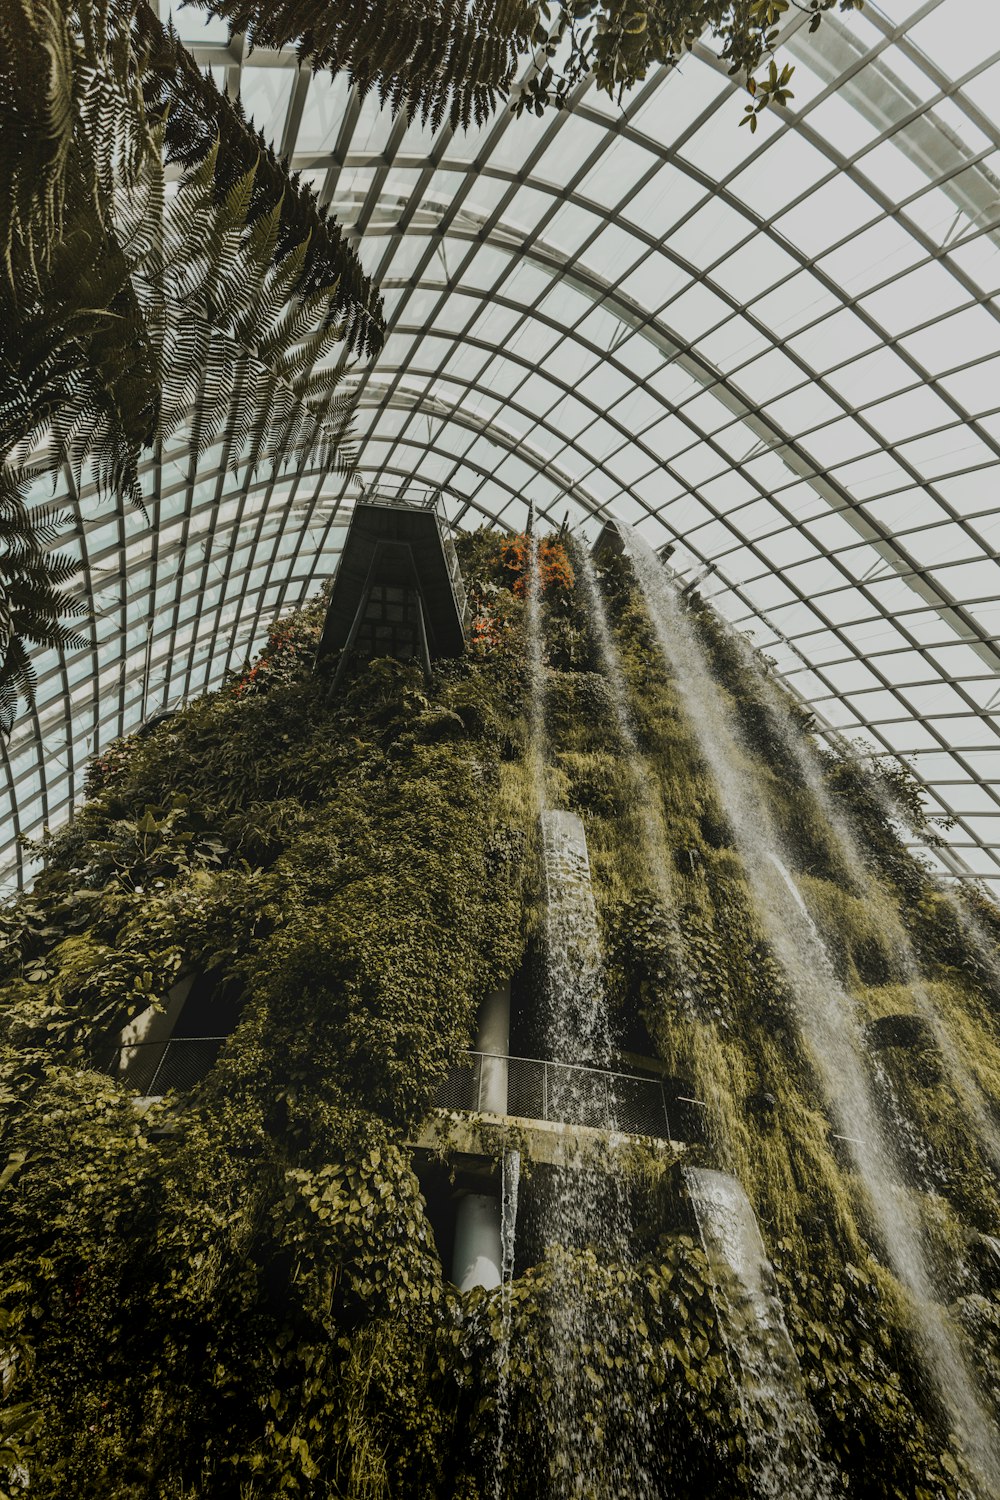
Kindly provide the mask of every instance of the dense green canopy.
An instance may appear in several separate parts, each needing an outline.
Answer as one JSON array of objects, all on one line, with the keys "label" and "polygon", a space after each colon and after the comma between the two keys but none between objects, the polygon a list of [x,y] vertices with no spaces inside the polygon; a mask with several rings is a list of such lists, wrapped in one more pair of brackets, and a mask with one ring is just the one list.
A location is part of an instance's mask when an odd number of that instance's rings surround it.
[{"label": "dense green canopy", "polygon": [[[449,1064],[471,1040],[477,1000],[529,956],[538,939],[536,841],[527,753],[524,549],[483,531],[462,546],[475,622],[470,656],[437,668],[433,683],[389,660],[359,667],[331,705],[308,667],[323,604],[278,626],[256,666],[144,736],[120,743],[90,770],[91,802],[47,850],[47,871],[8,917],[1,987],[3,1330],[9,1376],[6,1462],[24,1466],[33,1496],[131,1500],[159,1497],[489,1496],[495,1470],[497,1349],[504,1331],[497,1294],[456,1295],[415,1179],[411,1141]],[[554,537],[544,550],[548,796],[586,820],[613,1022],[622,1048],[643,1051],[713,1105],[708,1136],[685,1157],[736,1172],[757,1209],[828,1460],[848,1492],[956,1499],[962,1462],[913,1358],[912,1308],[888,1269],[857,1180],[844,1161],[789,1006],[788,982],[763,936],[747,876],[673,683],[656,664],[648,616],[624,564],[609,559],[603,578],[639,747],[676,875],[676,909],[665,909],[649,880],[628,761],[573,561]],[[546,1330],[551,1286],[568,1256],[585,1305],[618,1342],[591,1348],[593,1443],[628,1454],[640,1420],[658,1495],[728,1500],[756,1493],[737,1370],[725,1356],[702,1251],[677,1217],[678,1185],[639,1140],[615,1166],[639,1225],[633,1260],[608,1265],[586,1244],[559,1245],[514,1280],[506,1361],[505,1495],[539,1496],[560,1450],[547,1393],[562,1378]],[[856,760],[820,756],[824,785],[866,850],[866,867],[854,870],[774,721],[769,678],[693,594],[687,606],[746,744],[746,767],[778,827],[798,882],[864,1021],[911,1009],[897,935],[905,929],[933,1002],[993,1101],[1000,1097],[995,917],[950,899],[901,845],[887,809],[908,790],[871,777]],[[884,1102],[911,1123],[900,1160],[924,1223],[939,1287],[989,1393],[1000,1374],[1000,1281],[987,1237],[1000,1229],[997,1182],[933,1044],[882,1050]],[[137,1111],[130,1087],[104,1072],[120,1028],[192,972],[211,974],[243,1010],[219,1063],[195,1091]],[[968,936],[976,922],[992,924],[977,950]]]}]

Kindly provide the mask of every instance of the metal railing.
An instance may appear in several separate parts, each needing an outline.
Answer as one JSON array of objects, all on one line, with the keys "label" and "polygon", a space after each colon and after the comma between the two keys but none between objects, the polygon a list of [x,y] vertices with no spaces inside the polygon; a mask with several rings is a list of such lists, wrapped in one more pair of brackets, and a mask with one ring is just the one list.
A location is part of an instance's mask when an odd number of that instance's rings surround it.
[{"label": "metal railing", "polygon": [[190,1090],[206,1076],[218,1058],[226,1037],[198,1037],[194,1038],[172,1038],[166,1041],[134,1043],[117,1047],[109,1071],[143,1095],[159,1097],[169,1092],[184,1092]]},{"label": "metal railing", "polygon": [[[603,1130],[689,1142],[703,1137],[706,1105],[654,1077],[470,1050],[442,1084],[435,1101],[439,1107],[464,1112],[491,1112],[528,1119],[593,1127]],[[116,1048],[108,1071],[143,1095],[158,1097],[170,1092],[187,1092],[203,1079],[217,1060],[227,1037],[197,1037],[123,1045]]]},{"label": "metal railing", "polygon": [[658,1078],[520,1057],[470,1051],[452,1070],[439,1091],[436,1102],[439,1107],[465,1112],[494,1112],[530,1119],[594,1127],[604,1130],[652,1136],[661,1139],[690,1141],[704,1135],[705,1103],[674,1091]]},{"label": "metal railing", "polygon": [[463,624],[467,626],[469,613],[468,598],[454,542],[446,533],[440,515],[438,518],[446,564],[456,605]]},{"label": "metal railing", "polygon": [[430,489],[419,486],[403,484],[396,486],[379,485],[364,489],[357,498],[359,503],[370,505],[393,507],[401,504],[416,509],[437,510],[442,494],[440,487]]}]

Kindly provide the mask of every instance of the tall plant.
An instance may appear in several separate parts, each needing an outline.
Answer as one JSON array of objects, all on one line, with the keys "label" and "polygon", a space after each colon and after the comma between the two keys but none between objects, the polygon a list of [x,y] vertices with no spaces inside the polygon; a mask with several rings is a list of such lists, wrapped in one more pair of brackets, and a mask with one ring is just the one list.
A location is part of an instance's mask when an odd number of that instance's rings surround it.
[{"label": "tall plant", "polygon": [[862,9],[863,0],[652,0],[439,0],[432,4],[410,0],[194,0],[212,14],[229,20],[233,32],[245,33],[251,44],[275,48],[294,43],[313,67],[348,72],[362,94],[373,88],[395,109],[405,107],[438,124],[447,114],[454,126],[480,123],[509,93],[518,64],[534,49],[538,63],[517,97],[516,110],[564,107],[574,86],[592,74],[599,88],[619,97],[657,65],[674,63],[708,31],[719,43],[722,57],[749,88],[751,125],[767,103],[785,104],[792,70],[773,63],[779,21],[792,6],[807,13],[814,28],[825,11]]},{"label": "tall plant", "polygon": [[[29,478],[68,462],[79,478],[89,463],[102,491],[141,505],[139,465],[143,451],[186,429],[194,454],[221,436],[233,465],[309,454],[330,467],[350,465],[350,403],[340,389],[347,355],[376,353],[384,333],[379,298],[338,229],[245,121],[141,0],[0,0],[0,464]],[[40,587],[48,553],[27,551],[0,538],[4,627],[0,640],[0,675],[30,695],[33,678],[24,668],[30,636],[19,632],[15,590]],[[178,189],[167,190],[164,168],[173,161],[185,169]],[[62,597],[50,576],[49,604]]]}]

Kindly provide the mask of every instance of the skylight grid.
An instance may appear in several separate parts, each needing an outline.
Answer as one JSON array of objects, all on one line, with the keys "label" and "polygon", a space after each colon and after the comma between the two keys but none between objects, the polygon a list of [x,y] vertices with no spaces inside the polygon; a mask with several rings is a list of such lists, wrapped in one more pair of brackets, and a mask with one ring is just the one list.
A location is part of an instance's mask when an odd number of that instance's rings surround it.
[{"label": "skylight grid", "polygon": [[[999,877],[989,810],[996,806],[997,547],[1000,536],[992,509],[1000,450],[1000,402],[989,396],[1000,328],[988,298],[1000,286],[998,132],[989,84],[999,65],[988,54],[965,66],[966,92],[954,85],[941,6],[886,0],[854,25],[827,18],[815,37],[793,17],[787,42],[800,67],[794,107],[751,137],[735,128],[741,106],[722,68],[703,50],[646,82],[622,111],[582,88],[562,115],[514,120],[504,113],[466,137],[396,120],[350,96],[343,81],[297,72],[293,56],[250,54],[188,8],[178,13],[183,34],[199,33],[198,57],[238,87],[272,139],[356,228],[368,266],[385,282],[391,337],[374,369],[358,372],[360,473],[365,482],[437,481],[455,489],[457,517],[523,526],[530,498],[548,523],[621,515],[656,541],[677,538],[691,577],[717,565],[705,587],[741,628],[749,629],[829,721],[849,726],[885,754],[906,748],[942,806],[961,810],[950,869]],[[349,503],[343,480],[310,472],[250,480],[217,449],[194,464],[181,444],[145,474],[156,530],[98,515],[87,498],[79,584],[100,606],[87,650],[43,660],[38,709],[21,723],[3,761],[18,800],[7,827],[34,831],[75,793],[87,755],[156,707],[215,684],[241,660],[276,611],[299,602],[335,565]]]}]

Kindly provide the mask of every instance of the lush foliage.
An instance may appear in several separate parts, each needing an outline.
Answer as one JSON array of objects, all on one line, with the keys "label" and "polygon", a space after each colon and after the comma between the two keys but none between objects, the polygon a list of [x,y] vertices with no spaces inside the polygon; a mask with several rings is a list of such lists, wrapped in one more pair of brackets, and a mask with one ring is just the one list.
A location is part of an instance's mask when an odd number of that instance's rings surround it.
[{"label": "lush foliage", "polygon": [[[276,47],[294,43],[314,67],[348,71],[363,95],[373,88],[392,109],[406,108],[437,124],[447,115],[455,127],[481,123],[510,92],[518,65],[530,54],[536,61],[514,103],[518,112],[565,106],[574,88],[592,75],[601,89],[619,99],[654,67],[676,62],[710,30],[731,70],[747,84],[752,100],[746,110],[753,130],[758,112],[768,104],[784,105],[790,96],[791,66],[779,68],[773,58],[778,24],[792,0],[652,0],[622,4],[599,0],[482,0],[474,6],[451,0],[433,6],[404,3],[361,4],[344,0],[198,0],[210,13],[227,18],[234,32],[246,33],[254,45]],[[818,25],[825,11],[861,9],[864,0],[809,0],[810,25]]]},{"label": "lush foliage", "polygon": [[[378,303],[354,256],[316,207],[314,196],[287,176],[235,107],[209,82],[141,0],[52,0],[41,6],[6,0],[0,8],[0,152],[4,209],[1,223],[5,276],[1,278],[4,375],[0,453],[29,446],[48,433],[57,458],[93,458],[108,487],[137,499],[136,461],[140,449],[174,430],[197,394],[205,341],[219,333],[229,349],[261,345],[257,360],[288,377],[297,373],[290,356],[315,328],[337,329],[350,346],[372,352],[380,342]],[[256,408],[246,395],[243,410],[216,370],[204,389],[206,400],[239,412],[234,462],[245,454]],[[163,187],[163,165],[173,160],[189,169],[198,188],[177,199]],[[262,332],[284,312],[287,326],[272,351]],[[191,350],[178,335],[194,319],[200,324]]]},{"label": "lush foliage", "polygon": [[[680,1179],[639,1141],[617,1154],[610,1187],[632,1203],[634,1254],[619,1264],[581,1240],[532,1258],[526,1233],[509,1296],[455,1293],[427,1183],[437,1166],[410,1145],[448,1066],[472,1038],[478,999],[524,963],[536,894],[526,700],[524,542],[481,531],[459,545],[475,617],[488,620],[465,661],[439,665],[429,686],[413,668],[379,660],[361,668],[331,705],[311,667],[323,601],[274,628],[263,652],[222,690],[104,756],[76,824],[52,840],[36,888],[3,913],[0,979],[0,1222],[5,1414],[0,1420],[0,1472],[12,1492],[23,1468],[33,1495],[101,1500],[492,1496],[502,1408],[505,1494],[523,1500],[566,1490],[550,1321],[553,1290],[570,1285],[584,1307],[578,1374],[588,1392],[581,1441],[615,1474],[638,1444],[648,1455],[650,1496],[758,1500],[758,1472],[731,1325],[740,1295],[697,1243]],[[648,771],[675,877],[676,912],[650,882],[633,782],[570,545],[543,538],[549,796],[584,816],[619,1042],[709,1107],[685,1160],[733,1171],[756,1208],[827,1461],[844,1493],[953,1500],[976,1493],[910,1353],[906,1296],[888,1271],[788,1013],[788,981],[764,937],[744,869],[625,564],[608,557],[601,577],[627,685],[635,742]],[[990,1385],[1000,1379],[1000,1280],[992,1240],[1000,1226],[997,1186],[933,1044],[898,1022],[910,1004],[896,923],[912,931],[924,982],[996,1101],[999,1090],[994,911],[978,901],[953,903],[904,849],[896,823],[906,786],[889,787],[857,757],[818,759],[826,784],[864,844],[869,871],[847,871],[786,733],[777,734],[764,677],[695,598],[688,605],[744,733],[746,755],[782,829],[808,902],[873,1038],[872,1073],[886,1106],[926,1147],[908,1158],[906,1191],[920,1199],[936,1275]],[[128,1082],[105,1071],[120,1029],[197,973],[214,975],[216,999],[238,993],[241,1017],[218,1062],[195,1091],[137,1111]],[[526,1135],[510,1135],[525,1155],[525,1202],[547,1191]],[[627,1483],[594,1477],[587,1495],[628,1494]]]},{"label": "lush foliage", "polygon": [[267,690],[280,683],[290,683],[312,665],[322,630],[328,599],[325,589],[318,598],[294,615],[276,621],[270,628],[265,645],[254,661],[246,666],[230,685],[229,691],[237,698]]},{"label": "lush foliage", "polygon": [[[563,0],[540,6],[541,24],[533,39],[547,61],[518,102],[518,108],[543,109],[548,103],[564,106],[573,88],[592,73],[599,88],[620,100],[654,65],[673,65],[710,31],[730,72],[742,79],[752,97],[745,113],[753,131],[758,113],[769,104],[784,106],[792,95],[788,86],[794,71],[790,64],[779,67],[773,56],[778,42],[777,24],[790,8],[791,0],[652,0],[648,3],[613,4],[606,0]],[[838,5],[842,11],[862,8],[864,0],[810,0],[811,26],[819,25],[823,13]]]},{"label": "lush foliage", "polygon": [[[454,670],[430,695],[412,670],[376,662],[334,708],[325,709],[309,656],[320,606],[277,628],[256,670],[126,747],[93,781],[98,795],[54,846],[38,887],[5,918],[3,1104],[7,1210],[2,1223],[8,1307],[35,1365],[22,1358],[11,1399],[48,1417],[30,1462],[37,1494],[314,1493],[319,1466],[363,1494],[367,1467],[378,1461],[398,1475],[437,1471],[433,1346],[447,1297],[403,1141],[473,1024],[477,998],[519,962],[523,836],[502,787],[511,674]],[[158,1109],[139,1119],[122,1087],[96,1069],[114,1032],[193,970],[211,970],[243,991],[242,1019],[226,1055],[197,1098],[167,1126]],[[406,1411],[397,1409],[400,1382],[411,1382]]]},{"label": "lush foliage", "polygon": [[[543,596],[568,596],[575,581],[573,569],[561,540],[550,537],[541,537],[537,542],[538,587]],[[527,595],[532,550],[531,538],[520,534],[505,544],[500,555],[499,566],[502,575],[508,581],[516,597],[523,598]]]},{"label": "lush foliage", "polygon": [[65,623],[65,617],[84,614],[84,607],[61,589],[76,571],[76,563],[69,557],[47,551],[60,534],[62,517],[56,507],[37,507],[32,510],[26,503],[27,482],[17,472],[0,469],[0,735],[10,734],[20,691],[32,696],[36,680],[27,645],[73,645],[80,639]]},{"label": "lush foliage", "polygon": [[536,7],[528,0],[480,0],[471,7],[462,0],[445,0],[433,5],[415,5],[405,0],[362,0],[279,0],[276,4],[254,0],[207,0],[205,8],[228,19],[233,31],[246,32],[252,45],[274,47],[296,43],[301,57],[315,68],[347,69],[362,95],[375,87],[381,100],[395,111],[406,109],[438,125],[447,112],[453,124],[482,123],[497,105],[509,84],[535,19]]},{"label": "lush foliage", "polygon": [[[383,331],[378,297],[335,225],[195,63],[143,0],[1,0],[0,28],[0,463],[7,474],[29,463],[34,476],[69,463],[78,481],[89,463],[102,490],[142,505],[138,470],[141,454],[183,431],[193,458],[221,438],[230,464],[256,465],[312,454],[329,467],[350,465],[349,404],[340,391],[343,353],[377,351]],[[3,614],[0,656],[9,719],[12,693],[32,691],[26,645],[60,643],[62,562],[7,538],[1,533]],[[178,189],[167,187],[164,170],[173,162],[187,169]]]}]

